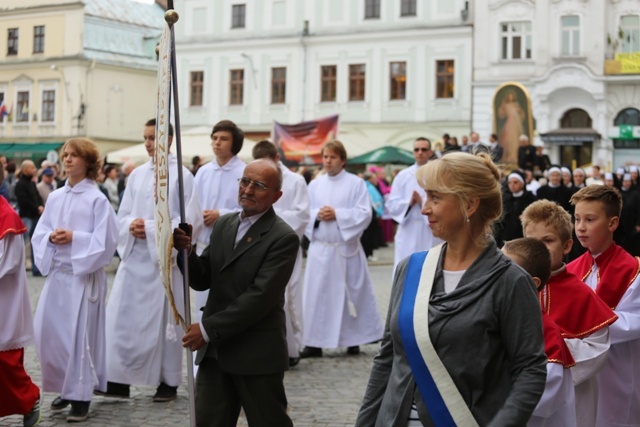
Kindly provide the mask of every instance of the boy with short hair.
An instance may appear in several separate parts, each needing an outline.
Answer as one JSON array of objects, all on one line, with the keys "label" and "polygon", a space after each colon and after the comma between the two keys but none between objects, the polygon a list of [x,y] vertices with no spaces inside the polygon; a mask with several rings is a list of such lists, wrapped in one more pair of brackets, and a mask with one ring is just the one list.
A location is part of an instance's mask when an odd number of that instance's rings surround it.
[{"label": "boy with short hair", "polygon": [[572,371],[573,380],[576,387],[576,413],[579,426],[595,426],[598,395],[597,374],[605,363],[609,342],[608,326],[618,319],[614,312],[587,286],[574,275],[568,272],[562,258],[572,250],[572,221],[567,211],[555,203],[547,200],[540,200],[531,204],[522,214],[523,233],[525,237],[534,238],[543,242],[551,255],[551,276],[546,287],[539,294],[541,305],[544,312],[549,315],[560,328],[576,364]]},{"label": "boy with short hair", "polygon": [[[548,358],[545,390],[528,423],[527,427],[541,427],[545,426],[562,427],[576,426],[575,395],[573,381],[570,368],[576,364],[562,336],[562,331],[544,310],[542,314],[545,340],[545,352]],[[551,274],[551,256],[545,244],[538,240],[530,238],[521,238],[506,242],[502,250],[504,254],[530,274],[538,290],[542,290]]]},{"label": "boy with short hair", "polygon": [[603,427],[614,426],[640,426],[640,357],[640,278],[638,274],[640,270],[640,259],[633,257],[613,242],[613,234],[619,223],[619,217],[622,206],[622,197],[617,189],[605,186],[586,186],[573,195],[571,201],[575,207],[575,231],[580,242],[588,251],[568,265],[567,269],[580,278],[595,291],[598,296],[618,315],[618,320],[609,327],[611,345],[606,362],[598,378],[600,391],[596,424]]}]

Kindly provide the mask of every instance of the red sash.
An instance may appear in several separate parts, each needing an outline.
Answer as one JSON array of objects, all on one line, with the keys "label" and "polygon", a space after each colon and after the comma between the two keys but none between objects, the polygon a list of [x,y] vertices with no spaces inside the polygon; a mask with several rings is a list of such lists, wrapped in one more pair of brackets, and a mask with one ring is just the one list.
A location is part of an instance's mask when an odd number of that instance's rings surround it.
[{"label": "red sash", "polygon": [[543,312],[549,315],[561,330],[563,337],[582,338],[593,333],[598,330],[613,323],[618,317],[589,287],[578,279],[575,275],[570,273],[565,269],[552,276],[539,296]]},{"label": "red sash", "polygon": [[616,244],[614,242],[607,250],[594,259],[588,251],[567,266],[567,270],[580,278],[584,281],[592,271],[595,264],[598,266],[598,271],[597,286],[595,290],[596,294],[611,308],[615,310],[625,292],[637,277],[640,272],[640,258],[634,258],[625,250]]},{"label": "red sash", "polygon": [[557,363],[563,365],[564,368],[569,368],[575,365],[575,362],[563,338],[562,338],[560,329],[549,316],[543,313],[542,319],[543,319],[544,336],[545,344],[545,352],[548,359],[548,363]]},{"label": "red sash", "polygon": [[27,230],[25,226],[16,211],[11,206],[4,197],[0,196],[0,239],[4,238],[8,234],[24,234]]}]

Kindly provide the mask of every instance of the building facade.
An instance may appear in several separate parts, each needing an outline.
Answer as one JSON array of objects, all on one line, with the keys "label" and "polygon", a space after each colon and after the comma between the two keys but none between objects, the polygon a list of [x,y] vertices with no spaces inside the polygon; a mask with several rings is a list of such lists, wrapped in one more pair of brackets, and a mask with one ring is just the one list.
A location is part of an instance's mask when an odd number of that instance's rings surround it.
[{"label": "building facade", "polygon": [[344,141],[351,156],[385,145],[409,147],[418,135],[438,139],[446,132],[457,134],[468,133],[471,118],[472,44],[471,16],[464,0],[359,0],[355,1],[327,0],[188,0],[175,3],[181,18],[176,27],[182,127],[209,126],[224,118],[238,123],[254,140],[269,136],[274,121],[290,124],[337,114],[341,115],[338,138]]},{"label": "building facade", "polygon": [[141,141],[141,125],[150,117],[155,116],[157,63],[155,49],[164,21],[164,11],[160,6],[131,2],[127,0],[85,0],[81,2],[70,0],[0,0],[0,101],[8,114],[0,114],[0,152],[8,157],[40,159],[50,150],[59,147],[68,137],[83,136],[93,139],[103,153]]},{"label": "building facade", "polygon": [[473,127],[485,134],[495,131],[499,113],[494,103],[498,88],[505,82],[517,82],[529,92],[535,127],[534,136],[537,144],[544,145],[553,162],[569,165],[598,164],[608,170],[621,166],[640,163],[640,54],[640,0],[477,0],[473,4],[474,38]]}]

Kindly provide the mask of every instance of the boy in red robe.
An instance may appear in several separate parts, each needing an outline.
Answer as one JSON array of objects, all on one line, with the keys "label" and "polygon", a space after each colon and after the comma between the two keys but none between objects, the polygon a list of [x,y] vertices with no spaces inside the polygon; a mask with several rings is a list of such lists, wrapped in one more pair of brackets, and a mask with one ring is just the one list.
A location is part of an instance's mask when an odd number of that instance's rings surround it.
[{"label": "boy in red robe", "polygon": [[[528,423],[527,427],[576,427],[575,396],[573,381],[570,368],[576,364],[563,338],[563,333],[549,315],[543,311],[543,321],[545,344],[545,352],[548,358],[545,390]],[[551,274],[551,256],[546,246],[538,240],[530,238],[520,238],[505,243],[502,250],[505,255],[530,274],[538,290],[542,292]]]},{"label": "boy in red robe", "polygon": [[611,344],[606,362],[598,377],[599,385],[598,410],[596,424],[600,427],[627,426],[640,426],[640,276],[640,259],[631,256],[613,241],[613,233],[618,226],[622,203],[622,197],[617,189],[605,186],[592,185],[583,188],[573,195],[571,201],[575,207],[575,229],[578,240],[588,251],[568,265],[567,270],[576,275],[594,290],[599,297],[617,314],[618,320],[609,327]]},{"label": "boy in red robe", "polygon": [[[24,346],[32,341],[33,329],[30,300],[28,296],[23,234],[27,231],[19,216],[4,197],[0,197],[0,417],[16,414],[24,414],[23,425],[29,427],[37,425],[40,420],[40,391],[25,371],[23,363],[24,357]],[[4,170],[0,162],[0,186],[4,177]]]},{"label": "boy in red robe", "polygon": [[523,213],[522,220],[524,236],[542,241],[550,252],[552,273],[547,285],[539,294],[542,310],[549,315],[560,328],[577,366],[572,369],[573,380],[576,387],[576,409],[578,426],[595,426],[598,395],[597,375],[604,365],[609,347],[609,337],[608,326],[617,320],[617,316],[597,295],[576,276],[568,272],[562,258],[572,250],[572,231],[573,225],[569,213],[556,203],[546,200],[540,200],[528,206]]}]

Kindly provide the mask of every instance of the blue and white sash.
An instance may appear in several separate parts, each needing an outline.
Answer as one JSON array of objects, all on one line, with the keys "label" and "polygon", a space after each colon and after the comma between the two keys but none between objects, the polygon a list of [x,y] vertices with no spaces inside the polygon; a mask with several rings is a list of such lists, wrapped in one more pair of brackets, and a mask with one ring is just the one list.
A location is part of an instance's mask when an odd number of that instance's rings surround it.
[{"label": "blue and white sash", "polygon": [[428,252],[413,253],[409,261],[399,311],[399,327],[402,340],[413,375],[425,404],[436,427],[454,426],[467,427],[478,427],[476,421],[434,348],[429,335],[429,313],[428,306],[435,275],[443,244],[432,247]]}]

